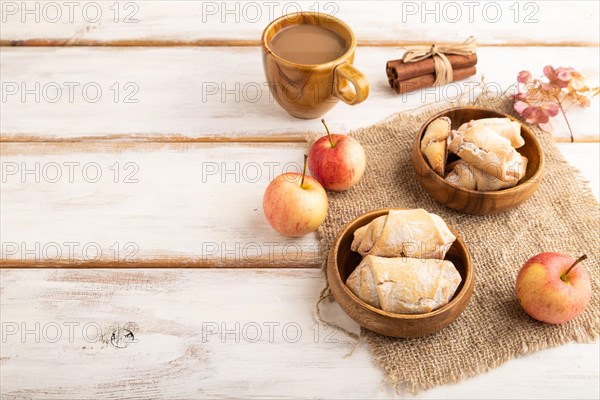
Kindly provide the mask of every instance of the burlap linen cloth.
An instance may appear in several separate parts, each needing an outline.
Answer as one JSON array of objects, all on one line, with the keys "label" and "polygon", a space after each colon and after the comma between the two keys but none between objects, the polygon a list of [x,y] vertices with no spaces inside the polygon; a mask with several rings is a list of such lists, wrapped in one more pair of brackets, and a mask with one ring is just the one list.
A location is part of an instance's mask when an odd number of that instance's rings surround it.
[{"label": "burlap linen cloth", "polygon": [[[384,207],[422,208],[439,215],[463,237],[472,256],[476,277],[473,295],[467,307],[458,319],[438,333],[417,339],[401,339],[386,337],[365,329],[361,329],[361,341],[366,341],[377,365],[383,369],[386,381],[398,390],[407,389],[414,392],[443,384],[453,383],[486,371],[522,354],[561,345],[572,341],[589,342],[598,338],[600,330],[600,207],[588,185],[574,168],[568,165],[548,134],[534,128],[546,156],[546,172],[536,193],[527,201],[515,209],[497,215],[483,216],[466,215],[452,210],[436,202],[421,188],[414,175],[410,154],[415,135],[428,117],[445,108],[437,106],[414,114],[402,113],[380,123],[349,133],[363,145],[367,156],[367,167],[361,182],[349,191],[329,194],[329,210],[327,219],[318,232],[324,257],[342,227],[362,213]],[[516,276],[521,266],[532,256],[545,251],[563,252],[576,257],[586,253],[589,257],[583,264],[590,275],[592,283],[592,298],[584,313],[568,323],[560,325],[543,324],[528,317],[517,302],[514,290]],[[514,115],[510,98],[486,98],[482,94],[474,105],[485,106]],[[330,293],[326,287],[321,296],[331,300]]]}]

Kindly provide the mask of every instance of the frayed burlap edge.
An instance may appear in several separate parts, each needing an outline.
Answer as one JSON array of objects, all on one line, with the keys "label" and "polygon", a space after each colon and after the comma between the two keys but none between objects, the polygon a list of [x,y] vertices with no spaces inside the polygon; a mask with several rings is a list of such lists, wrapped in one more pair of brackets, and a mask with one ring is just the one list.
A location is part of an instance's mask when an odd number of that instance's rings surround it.
[{"label": "frayed burlap edge", "polygon": [[[474,102],[465,102],[464,99],[469,93],[464,93],[452,101],[442,104],[427,104],[395,114],[391,115],[377,124],[385,123],[391,121],[400,123],[407,122],[418,122],[427,120],[431,116],[445,109],[465,105],[477,105],[478,100],[490,94],[486,90],[485,82],[482,77],[481,83],[474,89],[481,88],[482,92]],[[320,304],[324,301],[333,301],[326,274],[328,250],[322,231],[322,226],[317,230],[317,237],[319,244],[319,256],[322,261],[321,266],[321,270],[325,278],[325,285],[320,294],[314,309],[315,319],[319,322],[340,330],[353,338],[358,340],[359,336],[353,333],[333,322],[324,320],[321,315]],[[324,134],[320,133],[310,132],[305,135],[305,139],[309,147]],[[352,136],[354,131],[350,131],[347,135]]]},{"label": "frayed burlap edge", "polygon": [[[590,343],[600,338],[600,323],[586,325],[568,335],[557,338],[549,338],[544,342],[535,344],[522,342],[519,350],[506,354],[502,357],[470,369],[463,369],[458,373],[445,374],[442,379],[431,380],[424,382],[413,382],[399,374],[393,369],[388,370],[389,366],[384,361],[385,354],[373,341],[375,333],[361,327],[359,336],[334,322],[325,320],[321,313],[321,303],[333,301],[326,275],[328,248],[320,227],[317,232],[322,262],[321,269],[325,278],[325,285],[318,298],[314,311],[316,321],[342,331],[355,341],[353,348],[346,356],[351,356],[359,345],[364,341],[368,344],[374,362],[385,374],[381,384],[389,384],[399,395],[404,389],[414,394],[440,385],[457,383],[461,381],[489,371],[500,366],[514,358],[533,352],[549,348],[557,347],[569,342]],[[504,93],[499,96],[494,96],[485,90],[484,81],[479,86],[483,88],[480,95],[472,102],[464,102],[465,94],[453,101],[442,104],[426,105],[392,115],[376,124],[395,123],[423,123],[434,114],[445,109],[464,105],[483,106],[490,107],[490,104],[512,102],[511,98]],[[574,179],[579,183],[586,201],[597,202],[588,182],[579,170],[562,160],[562,163],[567,165]],[[322,135],[310,133],[306,138],[309,145]],[[354,131],[347,133],[352,136]]]},{"label": "frayed burlap edge", "polygon": [[378,335],[363,328],[362,327],[359,340],[363,340],[367,342],[375,363],[378,367],[384,371],[383,383],[389,384],[399,394],[406,390],[413,394],[417,394],[420,391],[428,390],[440,385],[454,384],[496,368],[515,358],[531,353],[560,346],[569,342],[586,343],[590,343],[596,341],[600,335],[600,330],[597,325],[583,328],[580,332],[576,332],[574,335],[561,337],[560,340],[548,340],[542,344],[534,345],[523,343],[521,349],[491,363],[487,363],[479,368],[461,370],[461,373],[453,373],[445,375],[443,379],[433,380],[425,382],[412,382],[406,379],[399,377],[395,378],[391,372],[387,370],[382,358],[385,354],[373,343],[371,335]]}]

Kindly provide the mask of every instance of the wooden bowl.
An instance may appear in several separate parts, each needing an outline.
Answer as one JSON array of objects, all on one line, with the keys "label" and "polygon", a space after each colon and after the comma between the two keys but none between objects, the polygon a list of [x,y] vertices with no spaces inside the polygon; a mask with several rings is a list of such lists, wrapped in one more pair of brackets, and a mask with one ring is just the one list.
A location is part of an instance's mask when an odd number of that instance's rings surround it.
[{"label": "wooden bowl", "polygon": [[422,138],[428,125],[434,120],[443,116],[450,118],[452,125],[452,129],[456,129],[464,123],[477,119],[498,117],[515,119],[508,115],[494,110],[478,107],[467,106],[449,109],[439,113],[430,118],[422,127],[416,136],[412,150],[412,160],[417,180],[429,195],[439,202],[450,208],[469,214],[484,215],[502,212],[514,208],[531,197],[539,185],[544,171],[544,155],[538,140],[529,128],[521,124],[521,132],[526,144],[516,150],[529,160],[525,176],[518,183],[515,187],[491,192],[484,192],[465,189],[453,185],[437,174],[429,165],[422,153],[420,147]]},{"label": "wooden bowl", "polygon": [[456,231],[450,228],[451,232],[456,236],[456,240],[447,253],[445,259],[452,261],[461,276],[462,280],[452,300],[444,306],[431,312],[423,314],[399,314],[387,312],[372,306],[359,299],[345,284],[346,280],[359,264],[362,258],[359,254],[350,250],[355,230],[367,224],[377,217],[387,214],[394,208],[386,208],[363,214],[345,226],[338,235],[330,251],[327,266],[327,277],[332,294],[343,310],[354,320],[365,328],[383,335],[397,337],[419,337],[439,331],[458,317],[465,308],[472,294],[474,285],[474,272],[469,253],[463,241]]}]

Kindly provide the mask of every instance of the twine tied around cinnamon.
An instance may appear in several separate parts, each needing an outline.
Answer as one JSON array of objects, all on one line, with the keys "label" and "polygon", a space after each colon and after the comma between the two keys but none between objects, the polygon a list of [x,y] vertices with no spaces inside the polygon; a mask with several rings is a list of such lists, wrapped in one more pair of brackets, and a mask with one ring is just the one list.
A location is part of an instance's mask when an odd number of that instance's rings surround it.
[{"label": "twine tied around cinnamon", "polygon": [[452,66],[446,55],[449,54],[467,56],[475,52],[477,46],[475,37],[471,36],[460,44],[451,45],[453,44],[439,45],[433,44],[430,46],[405,46],[406,52],[401,60],[405,63],[416,62],[432,57],[434,61],[435,69],[435,75],[436,79],[434,85],[441,85],[449,83],[453,81],[453,71]]}]

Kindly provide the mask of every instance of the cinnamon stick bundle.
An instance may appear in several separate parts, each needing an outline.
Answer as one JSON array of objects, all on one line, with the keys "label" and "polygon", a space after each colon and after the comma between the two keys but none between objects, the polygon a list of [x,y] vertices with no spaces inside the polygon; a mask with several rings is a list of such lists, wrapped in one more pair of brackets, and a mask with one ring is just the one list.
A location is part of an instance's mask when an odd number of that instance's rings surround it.
[{"label": "cinnamon stick bundle", "polygon": [[[405,63],[402,59],[387,61],[386,70],[390,86],[399,94],[427,87],[433,86],[436,79],[435,74],[435,66],[433,58],[428,58],[420,61]],[[464,79],[476,73],[477,56],[475,52],[467,56],[457,55],[446,55],[453,69],[453,81]]]},{"label": "cinnamon stick bundle", "polygon": [[[418,76],[412,78],[401,81],[401,80],[390,79],[389,82],[391,87],[399,94],[405,93],[424,88],[433,86],[436,80],[435,73]],[[475,74],[476,72],[476,66],[453,70],[453,80],[455,81],[464,79]]]}]

